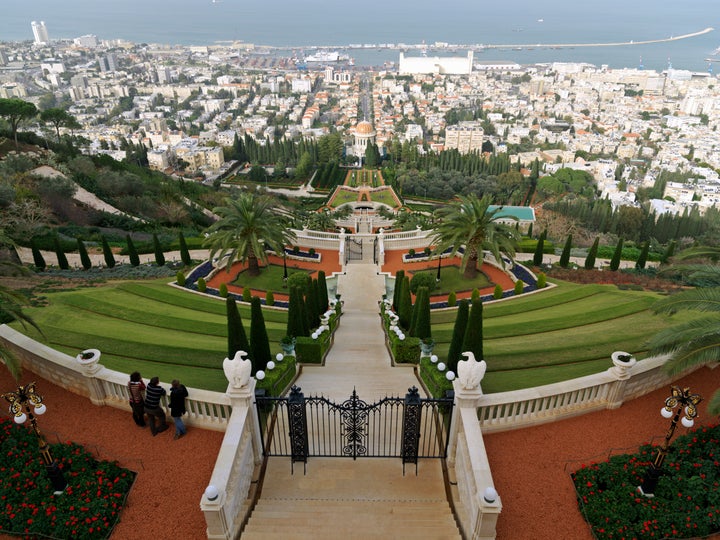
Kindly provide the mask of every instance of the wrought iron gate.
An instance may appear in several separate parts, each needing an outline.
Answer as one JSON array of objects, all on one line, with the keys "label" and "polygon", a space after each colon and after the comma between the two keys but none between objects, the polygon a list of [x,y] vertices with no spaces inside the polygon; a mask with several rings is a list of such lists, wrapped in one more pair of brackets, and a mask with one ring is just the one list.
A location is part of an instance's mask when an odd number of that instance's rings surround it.
[{"label": "wrought iron gate", "polygon": [[349,238],[346,241],[346,257],[345,264],[350,260],[363,260],[363,244],[362,240],[356,240]]},{"label": "wrought iron gate", "polygon": [[284,398],[257,396],[256,401],[259,415],[264,456],[289,456],[293,465],[297,462],[307,463],[308,457],[396,457],[402,459],[404,473],[406,463],[417,464],[419,458],[446,458],[453,398],[433,399],[421,398],[416,387],[411,387],[405,397],[386,397],[372,404],[365,403],[354,391],[349,399],[340,404],[332,402],[323,397],[305,397],[298,386],[293,386],[289,396]]}]

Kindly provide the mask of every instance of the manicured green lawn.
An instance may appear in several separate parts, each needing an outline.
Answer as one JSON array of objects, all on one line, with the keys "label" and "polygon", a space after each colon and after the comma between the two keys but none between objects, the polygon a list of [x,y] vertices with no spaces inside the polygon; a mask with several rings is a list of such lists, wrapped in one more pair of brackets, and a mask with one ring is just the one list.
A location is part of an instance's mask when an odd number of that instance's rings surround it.
[{"label": "manicured green lawn", "polygon": [[[231,284],[241,287],[248,287],[252,289],[277,292],[285,293],[289,293],[283,281],[284,270],[282,266],[276,265],[270,265],[262,268],[259,276],[252,276],[245,270],[239,273]],[[311,272],[296,268],[292,268],[292,261],[288,261],[287,266],[288,276],[297,273],[309,273]],[[318,270],[322,269],[319,264]]]},{"label": "manicured green lawn", "polygon": [[335,208],[347,203],[352,202],[356,202],[358,199],[358,193],[356,192],[340,189],[332,202],[332,207]]},{"label": "manicured green lawn", "polygon": [[380,191],[372,192],[370,196],[372,201],[384,204],[392,208],[397,207],[398,203],[395,198],[394,198],[390,189],[386,189]]},{"label": "manicured green lawn", "polygon": [[[465,291],[470,290],[475,288],[480,289],[487,287],[491,284],[486,275],[481,272],[478,272],[476,279],[472,281],[466,280],[457,266],[444,266],[441,270],[441,281],[431,293],[431,295],[448,294],[451,292]],[[435,268],[412,273],[412,275],[423,273],[431,274],[435,279],[437,272],[437,263],[433,263]],[[428,264],[433,265],[432,260]]]}]

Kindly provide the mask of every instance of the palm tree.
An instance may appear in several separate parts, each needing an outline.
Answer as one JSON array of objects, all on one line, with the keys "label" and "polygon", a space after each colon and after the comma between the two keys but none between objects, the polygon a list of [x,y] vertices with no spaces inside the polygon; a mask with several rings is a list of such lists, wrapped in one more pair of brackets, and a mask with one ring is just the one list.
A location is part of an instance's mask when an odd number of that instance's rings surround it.
[{"label": "palm tree", "polygon": [[248,274],[254,276],[260,273],[259,263],[268,261],[264,247],[266,243],[275,251],[281,254],[285,246],[295,240],[295,234],[289,229],[286,218],[275,212],[276,201],[266,196],[256,196],[250,193],[243,193],[236,199],[226,199],[226,206],[218,207],[212,211],[221,218],[206,230],[208,235],[203,244],[210,248],[210,259],[214,258],[217,253],[220,258],[227,257],[226,268],[228,272],[235,260],[248,264]]},{"label": "palm tree", "polygon": [[[28,303],[27,297],[8,287],[0,285],[0,324],[18,320],[26,328],[28,324],[40,330],[30,317],[22,312],[22,307]],[[4,342],[0,341],[0,358],[4,363],[11,375],[17,380],[19,379],[21,372],[20,362],[10,349],[6,346]],[[0,246],[14,246],[12,241],[0,228]],[[15,267],[17,266],[12,263],[3,263]]]},{"label": "palm tree", "polygon": [[463,255],[464,275],[465,279],[474,279],[477,274],[477,265],[483,250],[489,250],[498,262],[504,265],[501,254],[505,254],[513,259],[520,235],[514,228],[499,221],[500,207],[490,210],[491,199],[487,195],[480,199],[474,195],[459,196],[459,201],[438,210],[435,216],[439,221],[433,241],[436,245],[435,252],[440,253],[451,247],[454,255],[463,243],[466,248]]},{"label": "palm tree", "polygon": [[[676,325],[660,332],[650,340],[650,350],[652,354],[671,354],[670,358],[664,368],[671,374],[677,374],[692,366],[720,361],[720,265],[708,263],[693,264],[673,265],[671,269],[685,273],[694,280],[703,280],[706,286],[687,290],[656,302],[652,307],[654,312],[672,314],[680,310],[691,310],[707,314]],[[720,257],[720,248],[706,248],[702,247],[687,250],[675,258],[683,261],[691,258],[705,257],[715,261]],[[716,415],[720,413],[720,391],[716,391],[709,403],[709,412]]]}]

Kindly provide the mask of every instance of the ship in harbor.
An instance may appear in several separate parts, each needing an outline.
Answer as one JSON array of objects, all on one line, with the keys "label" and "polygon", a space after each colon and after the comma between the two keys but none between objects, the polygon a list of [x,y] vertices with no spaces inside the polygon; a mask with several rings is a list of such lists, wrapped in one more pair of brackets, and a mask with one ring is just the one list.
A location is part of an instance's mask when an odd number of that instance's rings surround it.
[{"label": "ship in harbor", "polygon": [[342,54],[336,51],[317,51],[317,52],[308,56],[304,58],[305,63],[330,63],[345,62],[350,60],[349,56],[345,54]]}]

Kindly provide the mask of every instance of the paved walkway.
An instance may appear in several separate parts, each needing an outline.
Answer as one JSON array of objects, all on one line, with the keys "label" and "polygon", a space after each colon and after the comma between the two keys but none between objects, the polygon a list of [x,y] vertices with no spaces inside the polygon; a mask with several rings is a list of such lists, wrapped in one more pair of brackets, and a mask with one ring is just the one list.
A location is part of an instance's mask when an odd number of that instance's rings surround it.
[{"label": "paved walkway", "polygon": [[420,385],[411,367],[392,367],[379,314],[379,304],[385,291],[384,276],[377,275],[377,268],[374,264],[347,264],[347,273],[338,277],[338,291],[344,303],[340,325],[334,336],[334,343],[328,355],[324,366],[305,366],[296,384],[302,389],[305,395],[322,395],[335,401],[345,401],[355,388],[361,400],[369,402],[388,396],[404,396],[409,387]]}]

